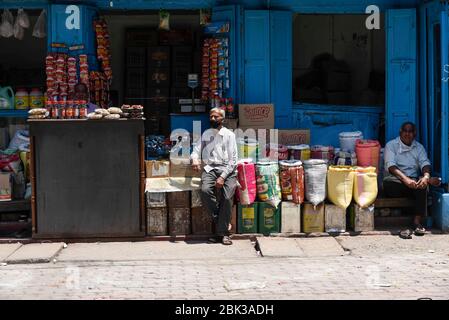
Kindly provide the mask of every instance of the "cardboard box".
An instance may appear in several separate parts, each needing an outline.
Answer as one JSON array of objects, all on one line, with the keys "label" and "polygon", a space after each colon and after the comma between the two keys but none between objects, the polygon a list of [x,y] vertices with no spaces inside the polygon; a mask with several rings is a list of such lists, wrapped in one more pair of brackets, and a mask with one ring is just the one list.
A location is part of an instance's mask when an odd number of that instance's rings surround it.
[{"label": "cardboard box", "polygon": [[11,201],[12,199],[12,188],[11,173],[4,172],[0,172],[0,201]]},{"label": "cardboard box", "polygon": [[305,130],[301,129],[296,130],[296,129],[292,130],[278,130],[278,144],[289,145],[310,144],[310,130],[306,129]]},{"label": "cardboard box", "polygon": [[170,175],[170,162],[168,161],[161,161],[151,160],[149,161],[145,161],[146,169],[146,177],[149,178],[160,178],[169,177]]},{"label": "cardboard box", "polygon": [[239,110],[239,123],[242,128],[254,128],[273,129],[275,120],[275,110],[273,104],[240,104],[238,108]]},{"label": "cardboard box", "polygon": [[192,177],[196,177],[201,178],[202,170],[198,172],[196,172],[192,169],[192,165],[188,162],[177,164],[170,162],[170,177],[187,177],[191,178]]}]

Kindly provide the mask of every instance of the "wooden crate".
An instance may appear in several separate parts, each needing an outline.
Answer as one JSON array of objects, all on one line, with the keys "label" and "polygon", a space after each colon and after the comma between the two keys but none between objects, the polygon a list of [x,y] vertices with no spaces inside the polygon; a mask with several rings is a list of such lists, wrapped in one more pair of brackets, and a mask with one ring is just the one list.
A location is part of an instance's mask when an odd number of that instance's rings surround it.
[{"label": "wooden crate", "polygon": [[154,193],[146,192],[146,204],[147,208],[162,208],[167,207],[166,194],[167,193]]},{"label": "wooden crate", "polygon": [[191,210],[190,206],[183,208],[169,208],[169,235],[186,235],[191,234]]},{"label": "wooden crate", "polygon": [[171,208],[191,208],[190,191],[181,191],[179,192],[169,192],[167,193],[167,197],[168,207]]},{"label": "wooden crate", "polygon": [[160,236],[168,234],[168,225],[167,208],[166,207],[162,208],[148,208],[146,212],[147,212],[147,234],[151,236]]},{"label": "wooden crate", "polygon": [[212,225],[213,223],[212,218],[209,212],[208,213],[205,207],[197,207],[191,209],[192,230],[192,234],[200,235],[203,234],[212,234],[213,230]]},{"label": "wooden crate", "polygon": [[291,202],[283,201],[281,205],[281,233],[301,233],[301,205]]},{"label": "wooden crate", "polygon": [[191,193],[191,207],[194,208],[199,208],[203,206],[201,197],[201,193],[202,193],[201,189],[197,189],[199,190],[192,190]]},{"label": "wooden crate", "polygon": [[329,233],[330,232],[345,232],[346,230],[346,210],[332,204],[325,204],[325,231]]}]

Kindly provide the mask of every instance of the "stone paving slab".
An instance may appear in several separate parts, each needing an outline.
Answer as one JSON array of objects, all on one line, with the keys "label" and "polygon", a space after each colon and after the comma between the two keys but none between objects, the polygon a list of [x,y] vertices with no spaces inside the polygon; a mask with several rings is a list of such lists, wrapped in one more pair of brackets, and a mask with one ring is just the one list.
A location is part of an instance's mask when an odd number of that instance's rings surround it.
[{"label": "stone paving slab", "polygon": [[298,243],[298,244],[303,250],[306,256],[311,257],[341,256],[345,254],[345,252],[341,245],[337,242],[335,238],[331,237],[324,237],[322,238],[305,238],[295,239]]},{"label": "stone paving slab", "polygon": [[47,263],[53,260],[53,258],[64,248],[64,243],[34,243],[22,246],[7,258],[5,260],[6,263],[11,264],[42,263]]},{"label": "stone paving slab", "polygon": [[402,239],[398,236],[377,236],[355,237],[336,237],[337,241],[341,244],[341,246],[351,251],[351,254],[356,255],[386,255],[394,253],[397,254],[398,252],[412,254],[425,254],[432,253],[449,255],[449,237],[446,235],[426,235],[421,237],[417,236],[413,236],[412,239]]},{"label": "stone paving slab", "polygon": [[19,243],[15,243],[13,244],[0,244],[0,262],[4,261],[4,260],[12,254],[22,246],[23,245]]},{"label": "stone paving slab", "polygon": [[257,238],[261,252],[264,257],[312,257],[337,256],[344,255],[345,251],[333,237],[315,238],[280,238],[261,237]]},{"label": "stone paving slab", "polygon": [[178,260],[182,259],[187,260],[216,259],[236,259],[252,257],[258,257],[251,240],[234,240],[232,246],[225,246],[221,244],[210,244],[203,242],[168,242],[164,241],[138,242],[131,243],[127,242],[103,243],[85,243],[69,244],[67,248],[63,250],[57,258],[58,261],[112,261],[167,260]]},{"label": "stone paving slab", "polygon": [[262,237],[258,237],[257,240],[259,244],[260,249],[264,257],[301,257],[305,256],[305,254],[301,247],[298,244],[297,239],[285,238]]}]

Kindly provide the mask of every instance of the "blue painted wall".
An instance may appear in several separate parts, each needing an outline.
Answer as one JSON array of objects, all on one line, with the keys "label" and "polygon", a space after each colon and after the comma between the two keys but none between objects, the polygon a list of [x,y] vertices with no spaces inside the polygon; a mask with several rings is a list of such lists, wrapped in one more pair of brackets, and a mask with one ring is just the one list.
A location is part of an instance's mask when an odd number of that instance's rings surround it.
[{"label": "blue painted wall", "polygon": [[161,8],[170,9],[190,9],[211,8],[215,6],[237,4],[249,9],[267,9],[288,10],[306,13],[317,12],[345,12],[362,13],[368,5],[374,4],[379,6],[381,10],[385,10],[389,8],[406,8],[415,7],[425,0],[378,0],[374,1],[370,0],[172,0],[168,1],[160,0],[112,0],[113,6],[110,6],[111,0],[88,0],[80,1],[74,0],[70,1],[62,0],[57,1],[35,0],[0,0],[0,7],[25,7],[30,8],[34,7],[38,8],[52,3],[73,4],[86,4],[95,5],[102,9],[153,9],[157,10]]}]

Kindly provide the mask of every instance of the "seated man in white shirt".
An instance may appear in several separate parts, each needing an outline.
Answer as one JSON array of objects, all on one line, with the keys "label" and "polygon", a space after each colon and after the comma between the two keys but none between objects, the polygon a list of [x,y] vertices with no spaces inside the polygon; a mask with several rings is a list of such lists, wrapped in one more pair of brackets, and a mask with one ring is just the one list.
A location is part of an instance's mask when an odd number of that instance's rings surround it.
[{"label": "seated man in white shirt", "polygon": [[237,174],[236,170],[237,162],[237,145],[234,133],[223,126],[223,121],[225,117],[225,111],[219,108],[215,108],[210,111],[210,119],[211,129],[207,130],[202,136],[201,142],[195,142],[191,157],[193,169],[197,171],[201,170],[201,158],[205,165],[202,174],[202,200],[212,217],[216,226],[216,236],[210,239],[211,242],[221,242],[226,245],[233,244],[229,237],[230,226],[234,195],[237,184]]},{"label": "seated man in white shirt", "polygon": [[409,197],[415,199],[416,203],[415,207],[414,228],[415,235],[424,235],[425,230],[421,223],[421,219],[427,215],[427,197],[428,185],[440,185],[439,178],[431,178],[431,164],[427,156],[426,151],[422,145],[415,140],[416,134],[416,127],[414,123],[408,122],[401,125],[400,136],[386,144],[384,156],[385,164],[385,176],[383,182],[383,186],[384,192],[387,197]]}]

